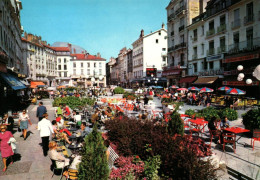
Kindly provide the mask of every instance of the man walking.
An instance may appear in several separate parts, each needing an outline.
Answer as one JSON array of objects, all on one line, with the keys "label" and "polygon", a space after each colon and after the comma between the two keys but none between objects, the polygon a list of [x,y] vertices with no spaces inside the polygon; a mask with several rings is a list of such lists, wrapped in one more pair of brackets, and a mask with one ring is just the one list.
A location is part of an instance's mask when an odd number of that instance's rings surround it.
[{"label": "man walking", "polygon": [[43,114],[47,113],[47,110],[45,106],[43,106],[43,102],[39,102],[39,105],[37,109],[37,113],[36,115],[38,118],[40,122],[43,118]]},{"label": "man walking", "polygon": [[40,136],[42,140],[42,144],[43,152],[44,156],[47,156],[48,154],[49,147],[48,149],[49,141],[49,136],[52,134],[54,134],[53,128],[51,122],[46,118],[48,118],[48,114],[46,113],[44,114],[43,115],[43,119],[39,122],[38,123],[38,129],[40,132]]}]

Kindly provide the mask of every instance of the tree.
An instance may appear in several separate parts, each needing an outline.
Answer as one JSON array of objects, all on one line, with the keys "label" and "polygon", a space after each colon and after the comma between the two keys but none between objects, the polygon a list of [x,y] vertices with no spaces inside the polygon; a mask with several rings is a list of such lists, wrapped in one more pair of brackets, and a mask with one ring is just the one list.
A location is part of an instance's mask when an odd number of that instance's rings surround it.
[{"label": "tree", "polygon": [[176,111],[175,111],[171,114],[170,118],[171,117],[169,122],[168,123],[168,128],[167,126],[168,132],[171,136],[172,136],[176,134],[182,135],[183,137],[184,131],[184,124],[181,118],[179,113]]},{"label": "tree", "polygon": [[108,179],[109,175],[109,169],[107,157],[106,152],[106,148],[104,145],[104,141],[103,141],[101,133],[97,131],[97,126],[95,123],[93,131],[85,138],[85,145],[83,149],[82,156],[82,161],[79,166],[79,180],[94,180],[98,179],[102,180],[104,179]]}]

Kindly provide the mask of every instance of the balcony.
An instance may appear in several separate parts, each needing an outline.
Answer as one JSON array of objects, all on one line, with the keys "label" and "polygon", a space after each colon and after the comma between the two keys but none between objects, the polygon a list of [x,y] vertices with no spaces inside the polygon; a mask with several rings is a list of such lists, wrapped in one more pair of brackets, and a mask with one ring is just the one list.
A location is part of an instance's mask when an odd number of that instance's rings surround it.
[{"label": "balcony", "polygon": [[255,38],[253,39],[249,39],[246,41],[244,41],[230,45],[228,47],[228,52],[229,54],[233,54],[252,51],[259,49],[260,49],[260,38]]},{"label": "balcony", "polygon": [[254,21],[254,14],[253,14],[249,16],[245,16],[244,19],[244,25],[251,23],[255,22]]},{"label": "balcony", "polygon": [[215,49],[213,48],[208,50],[207,51],[207,56],[210,56],[215,54]]},{"label": "balcony", "polygon": [[215,34],[215,29],[209,29],[211,30],[207,31],[206,35],[207,37],[211,36]]},{"label": "balcony", "polygon": [[197,36],[195,37],[193,37],[192,41],[193,39],[193,43],[196,42],[197,42],[198,39]]},{"label": "balcony", "polygon": [[175,12],[174,12],[168,16],[168,21],[170,21],[175,18]]},{"label": "balcony", "polygon": [[192,60],[194,60],[198,58],[198,55],[197,54],[193,54],[192,56]]},{"label": "balcony", "polygon": [[234,20],[231,24],[231,28],[234,29],[239,28],[241,25],[240,19],[236,19],[238,20]]},{"label": "balcony", "polygon": [[176,50],[181,49],[186,47],[186,43],[184,42],[181,43],[176,45],[175,44],[174,50]]},{"label": "balcony", "polygon": [[222,24],[224,25],[220,25],[217,29],[217,33],[225,32],[226,30],[226,24]]},{"label": "balcony", "polygon": [[227,52],[226,51],[226,46],[220,46],[220,48],[219,46],[217,50],[218,54],[223,53]]},{"label": "balcony", "polygon": [[174,36],[174,31],[172,31],[171,34],[171,36]]},{"label": "balcony", "polygon": [[175,14],[176,16],[180,14],[186,9],[186,5],[182,6],[175,11]]},{"label": "balcony", "polygon": [[179,27],[179,32],[183,31],[184,29],[184,25],[183,25]]},{"label": "balcony", "polygon": [[172,46],[168,48],[168,53],[169,53],[174,50],[174,46]]}]

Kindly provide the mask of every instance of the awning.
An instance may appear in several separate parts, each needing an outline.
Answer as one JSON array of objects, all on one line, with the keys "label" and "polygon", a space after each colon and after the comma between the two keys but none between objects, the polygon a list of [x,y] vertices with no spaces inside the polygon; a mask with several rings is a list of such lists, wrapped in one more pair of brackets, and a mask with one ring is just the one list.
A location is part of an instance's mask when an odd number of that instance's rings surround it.
[{"label": "awning", "polygon": [[30,85],[27,81],[21,80],[22,83],[26,86],[30,86]]},{"label": "awning", "polygon": [[219,78],[217,77],[198,77],[198,79],[192,84],[212,84]]},{"label": "awning", "polygon": [[25,89],[26,87],[18,78],[10,74],[6,73],[0,73],[1,76],[7,84],[11,86],[13,90]]},{"label": "awning", "polygon": [[196,76],[192,77],[185,77],[180,79],[179,83],[190,83],[194,82],[197,78]]},{"label": "awning", "polygon": [[36,87],[43,85],[41,86],[45,86],[45,84],[43,82],[39,81],[35,82],[31,82],[31,84],[30,88],[38,88]]}]

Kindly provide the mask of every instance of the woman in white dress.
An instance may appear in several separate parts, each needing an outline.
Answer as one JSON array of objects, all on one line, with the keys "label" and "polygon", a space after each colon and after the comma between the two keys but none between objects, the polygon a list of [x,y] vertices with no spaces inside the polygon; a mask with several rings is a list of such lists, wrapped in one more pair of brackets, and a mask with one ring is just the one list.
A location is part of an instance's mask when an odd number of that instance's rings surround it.
[{"label": "woman in white dress", "polygon": [[19,119],[18,123],[20,127],[20,130],[21,128],[23,135],[25,141],[27,136],[28,122],[29,122],[31,126],[32,124],[30,120],[29,116],[26,112],[26,110],[23,110],[23,112],[19,114]]}]

